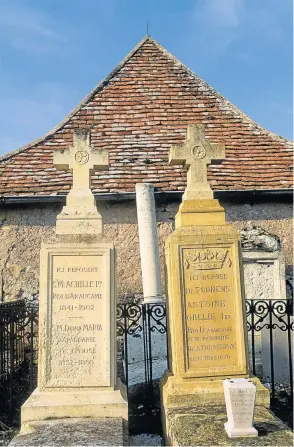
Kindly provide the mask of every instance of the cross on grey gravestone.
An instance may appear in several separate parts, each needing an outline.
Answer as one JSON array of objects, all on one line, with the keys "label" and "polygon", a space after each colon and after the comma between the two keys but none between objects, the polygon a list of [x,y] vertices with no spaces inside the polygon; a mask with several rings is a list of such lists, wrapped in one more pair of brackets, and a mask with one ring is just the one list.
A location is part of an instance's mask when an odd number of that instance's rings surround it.
[{"label": "cross on grey gravestone", "polygon": [[94,150],[90,143],[90,131],[86,129],[76,129],[74,133],[73,142],[73,146],[68,149],[56,150],[54,153],[53,163],[57,169],[62,170],[70,169],[73,174],[73,190],[80,190],[89,189],[90,185],[90,175],[95,170],[105,170],[109,165],[108,150]]},{"label": "cross on grey gravestone", "polygon": [[221,160],[225,158],[225,149],[223,144],[212,144],[205,138],[204,125],[199,124],[195,125],[188,125],[186,142],[184,144],[174,145],[170,148],[169,157],[169,165],[183,165],[188,168],[187,179],[187,187],[184,194],[183,199],[189,200],[200,199],[208,199],[213,198],[213,193],[207,180],[207,165],[211,163],[212,160]]}]

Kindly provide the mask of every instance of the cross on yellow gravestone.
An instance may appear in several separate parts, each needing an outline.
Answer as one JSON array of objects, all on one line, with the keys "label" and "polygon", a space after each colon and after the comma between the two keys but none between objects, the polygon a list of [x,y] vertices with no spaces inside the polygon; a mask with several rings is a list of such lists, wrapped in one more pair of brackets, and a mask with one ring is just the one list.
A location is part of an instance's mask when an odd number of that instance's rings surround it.
[{"label": "cross on yellow gravestone", "polygon": [[183,165],[188,168],[187,179],[187,187],[183,196],[183,200],[208,199],[213,198],[213,193],[207,180],[207,165],[211,163],[212,160],[221,160],[225,158],[225,149],[223,144],[213,145],[205,138],[204,126],[200,124],[196,125],[188,125],[187,134],[187,139],[184,144],[174,145],[170,148],[169,157],[169,165]]},{"label": "cross on yellow gravestone", "polygon": [[84,190],[90,188],[90,176],[93,170],[104,170],[109,166],[108,155],[108,151],[104,150],[94,151],[90,143],[90,132],[86,129],[76,129],[74,135],[73,146],[68,149],[59,150],[54,152],[54,156],[53,163],[57,169],[63,170],[70,169],[73,174],[73,190]]}]

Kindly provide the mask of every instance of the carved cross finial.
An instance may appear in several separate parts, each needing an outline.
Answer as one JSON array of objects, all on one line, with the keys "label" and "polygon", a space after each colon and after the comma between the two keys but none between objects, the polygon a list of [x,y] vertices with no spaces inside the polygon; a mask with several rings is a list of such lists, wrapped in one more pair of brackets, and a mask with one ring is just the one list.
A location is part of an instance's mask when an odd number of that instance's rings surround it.
[{"label": "carved cross finial", "polygon": [[187,200],[202,199],[209,199],[213,198],[213,193],[207,180],[207,165],[210,164],[212,160],[221,160],[225,158],[225,150],[224,145],[218,144],[219,145],[212,144],[205,138],[204,125],[199,124],[197,125],[188,125],[187,134],[187,139],[184,144],[174,145],[170,148],[169,157],[169,165],[183,165],[188,168],[187,179],[187,187],[183,196],[183,199]]},{"label": "carved cross finial", "polygon": [[99,170],[104,170],[109,166],[108,155],[108,150],[102,150],[94,151],[90,143],[90,131],[86,129],[76,129],[74,133],[73,146],[68,149],[59,150],[54,152],[53,164],[60,170],[65,170],[69,168],[73,174],[73,185],[72,190],[85,190],[90,188],[90,176],[94,169]]}]

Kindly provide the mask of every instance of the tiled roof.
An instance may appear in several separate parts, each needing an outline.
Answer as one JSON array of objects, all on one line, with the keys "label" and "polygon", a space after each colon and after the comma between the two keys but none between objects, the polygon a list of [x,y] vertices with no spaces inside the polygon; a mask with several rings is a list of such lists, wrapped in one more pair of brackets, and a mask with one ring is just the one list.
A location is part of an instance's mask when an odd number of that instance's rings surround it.
[{"label": "tiled roof", "polygon": [[211,165],[208,169],[208,179],[213,190],[290,189],[292,184],[292,143],[265,130],[246,116],[196,75],[172,56],[151,38],[147,36],[112,73],[93,90],[85,100],[57,127],[44,137],[18,150],[4,156],[0,160],[0,195],[8,196],[53,195],[66,193],[71,187],[72,177],[69,171],[57,171],[52,162],[54,149],[67,148],[73,143],[73,129],[80,127],[90,127],[92,146],[109,150],[110,171],[97,171],[92,177],[91,186],[94,193],[134,192],[136,182],[152,182],[157,191],[184,191],[186,181],[186,173],[184,167],[168,166],[168,152],[171,145],[185,141],[187,124],[204,123],[207,137],[214,143],[225,143],[226,157],[222,164]]}]

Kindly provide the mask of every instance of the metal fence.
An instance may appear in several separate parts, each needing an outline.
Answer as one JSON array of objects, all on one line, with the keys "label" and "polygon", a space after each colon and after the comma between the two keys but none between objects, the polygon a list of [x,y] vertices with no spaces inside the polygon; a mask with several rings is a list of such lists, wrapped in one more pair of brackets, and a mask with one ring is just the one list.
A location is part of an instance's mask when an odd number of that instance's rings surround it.
[{"label": "metal fence", "polygon": [[[118,371],[128,387],[130,408],[134,420],[138,417],[148,416],[148,423],[150,426],[150,416],[159,421],[160,408],[159,403],[159,378],[167,366],[166,309],[164,304],[131,304],[118,304],[117,312]],[[0,305],[0,421],[7,423],[16,423],[19,419],[19,408],[36,386],[37,378],[38,334],[38,308],[37,295],[31,304],[20,301]],[[264,373],[262,369],[264,359],[267,357],[269,379],[267,385],[271,390],[272,403],[278,392],[276,380],[277,368],[276,356],[281,354],[282,347],[285,357],[283,368],[287,370],[284,377],[288,377],[286,390],[292,401],[293,393],[292,340],[293,322],[292,318],[293,306],[293,300],[246,300],[247,326],[251,367],[252,374],[262,377]],[[281,334],[283,340],[278,340]]]},{"label": "metal fence", "polygon": [[38,345],[38,310],[37,301],[30,306],[22,300],[0,305],[0,410],[0,420],[4,420],[4,422],[11,422],[18,418],[18,414],[14,414],[19,408],[28,395],[36,386],[36,372]]}]

